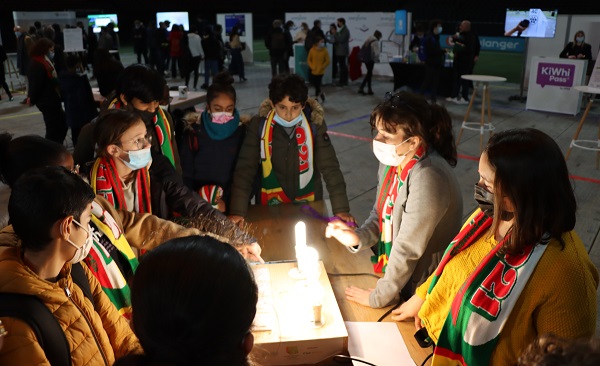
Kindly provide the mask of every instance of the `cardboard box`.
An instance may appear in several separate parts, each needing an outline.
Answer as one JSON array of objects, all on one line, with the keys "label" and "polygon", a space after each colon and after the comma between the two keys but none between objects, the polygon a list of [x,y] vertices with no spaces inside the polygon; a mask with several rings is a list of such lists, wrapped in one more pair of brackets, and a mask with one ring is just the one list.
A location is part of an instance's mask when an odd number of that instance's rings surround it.
[{"label": "cardboard box", "polygon": [[259,287],[259,301],[253,333],[255,337],[255,348],[251,354],[260,365],[290,365],[315,364],[331,358],[335,354],[347,353],[347,342],[348,334],[328,278],[322,263],[320,262],[321,273],[318,281],[323,289],[322,313],[323,325],[319,327],[315,325],[313,308],[314,290],[308,286],[305,280],[292,278],[289,274],[290,270],[296,267],[295,263],[270,264],[253,266],[256,280]]}]

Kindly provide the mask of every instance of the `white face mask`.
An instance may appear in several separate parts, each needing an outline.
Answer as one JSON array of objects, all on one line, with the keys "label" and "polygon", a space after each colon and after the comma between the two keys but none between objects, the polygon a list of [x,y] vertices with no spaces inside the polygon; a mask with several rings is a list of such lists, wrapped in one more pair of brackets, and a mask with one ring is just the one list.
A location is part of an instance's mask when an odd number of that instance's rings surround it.
[{"label": "white face mask", "polygon": [[408,153],[414,149],[411,149],[402,155],[398,155],[396,151],[397,146],[399,146],[403,144],[411,138],[408,138],[400,143],[395,145],[386,144],[377,140],[373,140],[373,152],[376,157],[382,164],[390,166],[399,166],[403,161]]},{"label": "white face mask", "polygon": [[74,255],[68,262],[74,264],[79,262],[86,258],[90,251],[93,244],[93,239],[91,226],[88,223],[88,227],[86,230],[77,220],[73,220],[74,223],[87,232],[88,236],[87,235],[86,241],[81,247],[77,245],[70,240],[66,239],[68,243],[75,247],[76,251]]}]

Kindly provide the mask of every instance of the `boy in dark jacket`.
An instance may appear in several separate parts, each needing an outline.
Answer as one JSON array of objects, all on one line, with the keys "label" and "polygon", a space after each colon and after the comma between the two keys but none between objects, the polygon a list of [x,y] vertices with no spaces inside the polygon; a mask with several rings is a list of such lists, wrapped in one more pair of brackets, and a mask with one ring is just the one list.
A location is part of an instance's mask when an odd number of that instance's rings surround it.
[{"label": "boy in dark jacket", "polygon": [[253,184],[258,171],[260,176],[260,190],[259,201],[261,205],[276,205],[282,203],[310,202],[323,199],[322,177],[327,185],[333,213],[344,221],[356,222],[350,214],[345,182],[335,152],[328,135],[322,108],[317,101],[308,98],[308,89],[303,79],[296,74],[288,75],[277,75],[269,85],[269,99],[262,103],[259,112],[249,123],[244,141],[240,151],[234,174],[230,207],[230,219],[235,222],[243,222],[252,193]]}]

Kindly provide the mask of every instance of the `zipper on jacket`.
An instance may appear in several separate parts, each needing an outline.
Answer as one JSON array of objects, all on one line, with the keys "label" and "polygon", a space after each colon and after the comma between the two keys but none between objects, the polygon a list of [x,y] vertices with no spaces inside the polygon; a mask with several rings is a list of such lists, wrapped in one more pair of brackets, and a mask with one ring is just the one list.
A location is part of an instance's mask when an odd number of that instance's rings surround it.
[{"label": "zipper on jacket", "polygon": [[70,289],[67,287],[64,288],[66,295],[79,311],[83,317],[86,321],[88,325],[98,348],[105,364],[105,365],[109,366],[109,364],[95,332],[90,320],[87,317],[83,311],[79,306],[72,298]]}]

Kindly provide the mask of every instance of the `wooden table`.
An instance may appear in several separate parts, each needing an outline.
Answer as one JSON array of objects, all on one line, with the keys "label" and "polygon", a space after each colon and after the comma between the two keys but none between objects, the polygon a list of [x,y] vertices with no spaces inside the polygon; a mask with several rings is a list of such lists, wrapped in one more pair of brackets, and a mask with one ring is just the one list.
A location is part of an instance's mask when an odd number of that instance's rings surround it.
[{"label": "wooden table", "polygon": [[[461,76],[462,79],[472,81],[478,84],[482,83],[482,96],[481,115],[480,122],[468,122],[470,111],[473,106],[477,91],[477,85],[473,88],[473,92],[458,136],[456,144],[459,144],[462,134],[465,129],[475,131],[479,131],[480,135],[480,154],[483,150],[483,136],[486,131],[492,134],[495,128],[491,122],[491,99],[489,89],[489,83],[504,82],[508,79],[503,77],[484,75],[467,74]],[[485,121],[486,108],[487,110],[487,124]]]},{"label": "wooden table", "polygon": [[[351,253],[335,239],[327,239],[324,235],[326,223],[307,216],[300,212],[300,205],[285,204],[276,206],[251,206],[246,219],[254,235],[263,248],[262,256],[265,261],[275,261],[295,259],[295,235],[294,226],[299,221],[305,221],[307,228],[307,244],[316,248],[328,274],[337,273],[373,273],[373,268],[370,261],[370,251],[363,251],[355,254]],[[347,321],[355,321],[376,322],[390,307],[374,309],[346,300],[345,295],[346,287],[353,285],[365,288],[372,288],[376,286],[376,279],[370,276],[330,276],[329,278],[343,318]],[[415,363],[419,366],[433,350],[421,348],[414,339],[415,330],[413,321],[407,322],[396,322],[399,330]],[[311,203],[312,207],[325,215],[329,215],[323,201]],[[383,321],[392,321],[389,316]]]},{"label": "wooden table", "polygon": [[585,150],[596,151],[596,169],[599,169],[600,155],[600,128],[599,131],[597,140],[586,140],[578,139],[582,128],[592,106],[596,95],[600,95],[600,88],[596,88],[587,86],[575,86],[574,89],[585,94],[590,94],[590,98],[584,113],[581,118],[575,133],[573,136],[566,154],[565,159],[567,161],[573,148],[580,148]]}]

